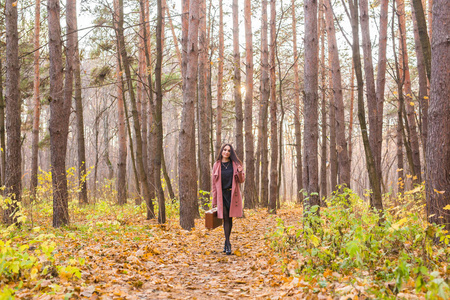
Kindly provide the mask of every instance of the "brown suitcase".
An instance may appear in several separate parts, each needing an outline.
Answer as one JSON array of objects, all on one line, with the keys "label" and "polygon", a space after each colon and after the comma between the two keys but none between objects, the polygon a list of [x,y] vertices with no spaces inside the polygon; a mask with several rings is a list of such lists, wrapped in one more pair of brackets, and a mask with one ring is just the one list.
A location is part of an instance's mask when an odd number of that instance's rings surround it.
[{"label": "brown suitcase", "polygon": [[214,229],[222,225],[222,219],[219,219],[217,216],[217,208],[214,208],[210,210],[205,212],[205,227],[208,229]]}]

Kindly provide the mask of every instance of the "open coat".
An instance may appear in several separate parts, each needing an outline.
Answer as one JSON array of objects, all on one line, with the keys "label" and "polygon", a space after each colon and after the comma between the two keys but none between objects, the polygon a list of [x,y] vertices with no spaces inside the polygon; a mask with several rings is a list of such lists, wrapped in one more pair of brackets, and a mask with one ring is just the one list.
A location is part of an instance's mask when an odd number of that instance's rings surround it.
[{"label": "open coat", "polygon": [[[233,162],[233,175],[232,186],[231,203],[230,208],[229,217],[242,217],[242,208],[243,210],[241,193],[239,184],[244,182],[245,176],[243,171],[239,172],[237,163]],[[213,207],[217,206],[218,218],[223,219],[223,205],[221,175],[221,167],[222,165],[220,161],[216,161],[213,166],[212,179],[212,192],[213,198],[212,203]]]}]

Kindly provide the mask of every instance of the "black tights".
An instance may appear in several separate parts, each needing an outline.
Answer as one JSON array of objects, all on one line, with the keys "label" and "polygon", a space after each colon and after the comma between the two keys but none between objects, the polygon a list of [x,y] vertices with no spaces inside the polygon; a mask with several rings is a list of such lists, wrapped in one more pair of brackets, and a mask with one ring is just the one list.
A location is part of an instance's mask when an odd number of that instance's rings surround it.
[{"label": "black tights", "polygon": [[225,243],[229,245],[230,245],[230,236],[233,224],[232,221],[232,217],[229,217],[229,209],[228,209],[225,207],[224,206],[223,213],[223,225],[225,236]]}]

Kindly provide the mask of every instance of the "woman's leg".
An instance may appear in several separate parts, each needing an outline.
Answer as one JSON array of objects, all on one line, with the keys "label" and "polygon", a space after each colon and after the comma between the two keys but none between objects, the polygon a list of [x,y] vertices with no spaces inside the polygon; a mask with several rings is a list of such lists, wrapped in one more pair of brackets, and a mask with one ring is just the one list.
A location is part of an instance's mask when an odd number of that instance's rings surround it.
[{"label": "woman's leg", "polygon": [[230,237],[232,226],[232,219],[233,218],[229,217],[229,210],[225,208],[224,209],[223,214],[223,218],[224,226],[223,224],[225,236],[225,243],[229,245],[230,245]]}]

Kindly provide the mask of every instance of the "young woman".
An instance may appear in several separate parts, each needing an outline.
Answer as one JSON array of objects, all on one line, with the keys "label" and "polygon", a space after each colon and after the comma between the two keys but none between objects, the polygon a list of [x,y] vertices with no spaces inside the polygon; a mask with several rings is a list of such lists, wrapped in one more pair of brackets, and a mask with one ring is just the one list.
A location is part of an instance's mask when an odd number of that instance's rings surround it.
[{"label": "young woman", "polygon": [[213,196],[212,205],[218,209],[218,218],[223,219],[223,225],[225,236],[224,252],[229,256],[231,253],[231,249],[230,236],[232,228],[232,217],[242,217],[242,200],[239,183],[244,182],[245,178],[243,170],[242,163],[237,156],[231,144],[223,145],[215,163],[214,163],[212,175],[212,192]]}]

